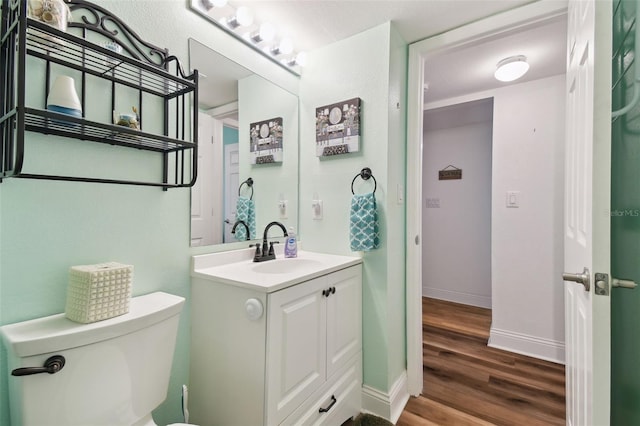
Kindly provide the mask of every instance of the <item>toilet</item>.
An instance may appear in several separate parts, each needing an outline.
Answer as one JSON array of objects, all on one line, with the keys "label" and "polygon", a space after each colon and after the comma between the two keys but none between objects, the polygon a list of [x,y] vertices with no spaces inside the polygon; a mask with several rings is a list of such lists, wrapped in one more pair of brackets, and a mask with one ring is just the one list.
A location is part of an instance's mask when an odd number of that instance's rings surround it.
[{"label": "toilet", "polygon": [[90,425],[155,426],[151,412],[163,402],[167,394],[180,314],[185,298],[161,292],[157,292],[132,298],[129,313],[120,316],[88,324],[75,323],[60,314],[4,326],[0,329],[8,354],[10,405],[11,425],[20,425],[83,426]]}]

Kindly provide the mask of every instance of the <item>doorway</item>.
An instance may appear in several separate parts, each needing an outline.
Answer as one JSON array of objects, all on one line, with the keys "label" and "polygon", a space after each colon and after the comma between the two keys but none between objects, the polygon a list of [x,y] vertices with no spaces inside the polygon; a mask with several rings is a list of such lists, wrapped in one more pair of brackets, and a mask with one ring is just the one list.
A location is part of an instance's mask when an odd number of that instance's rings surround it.
[{"label": "doorway", "polygon": [[[422,329],[421,325],[422,309],[422,272],[421,265],[423,260],[422,241],[428,237],[422,229],[423,209],[425,205],[422,179],[423,161],[421,154],[423,147],[423,113],[426,100],[424,75],[429,60],[463,48],[476,47],[483,43],[491,42],[521,30],[534,27],[555,19],[565,19],[566,9],[560,4],[542,4],[538,2],[504,13],[433,38],[410,45],[409,70],[408,149],[407,156],[410,160],[407,166],[407,227],[408,231],[407,262],[407,334],[408,388],[410,394],[417,395],[421,394],[423,384],[422,361]],[[453,92],[448,94],[447,105],[492,96],[490,92],[479,90],[469,92],[467,87],[463,84],[452,88]],[[501,342],[512,343],[509,339],[518,339],[516,334],[503,333]],[[469,76],[479,69],[458,64]],[[430,107],[442,106],[445,97],[431,101]],[[437,93],[437,87],[430,83],[428,89],[430,94]],[[495,205],[497,191],[494,187],[494,192],[492,205]],[[537,343],[542,345],[553,342],[541,341]],[[500,193],[506,192],[506,188],[500,188]],[[496,61],[492,60],[491,67],[495,67]],[[467,93],[474,93],[473,99]],[[492,223],[496,220],[493,213]],[[446,71],[445,67],[445,77],[449,76]],[[518,114],[516,108],[513,113]]]},{"label": "doorway", "polygon": [[422,225],[423,233],[429,236],[422,241],[423,263],[422,296],[485,308],[491,308],[491,170],[493,115],[493,98],[479,100],[424,110],[423,153],[423,191],[424,205]]}]

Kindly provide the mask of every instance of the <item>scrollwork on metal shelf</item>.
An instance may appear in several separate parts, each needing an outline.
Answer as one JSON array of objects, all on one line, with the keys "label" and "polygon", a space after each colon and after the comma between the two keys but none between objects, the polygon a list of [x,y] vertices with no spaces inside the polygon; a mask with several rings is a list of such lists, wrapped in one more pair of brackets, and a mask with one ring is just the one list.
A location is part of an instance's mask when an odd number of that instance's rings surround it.
[{"label": "scrollwork on metal shelf", "polygon": [[[169,63],[172,59],[168,54],[168,50],[154,45],[141,39],[139,35],[120,19],[107,10],[95,4],[82,0],[64,0],[72,12],[76,12],[75,20],[68,24],[69,28],[79,28],[83,30],[89,30],[98,33],[111,40],[117,43],[132,57],[162,68],[167,69]],[[78,12],[80,20],[76,20]],[[124,38],[128,43],[122,43]],[[180,69],[180,73],[184,76],[182,69]]]},{"label": "scrollwork on metal shelf", "polygon": [[190,75],[185,73],[181,63],[180,61],[177,57],[173,55],[170,55],[165,58],[164,65],[165,69],[169,69],[169,67],[168,67],[170,63],[174,62],[178,73],[179,73],[180,77],[190,80],[194,80],[195,76],[195,73],[190,74]]}]

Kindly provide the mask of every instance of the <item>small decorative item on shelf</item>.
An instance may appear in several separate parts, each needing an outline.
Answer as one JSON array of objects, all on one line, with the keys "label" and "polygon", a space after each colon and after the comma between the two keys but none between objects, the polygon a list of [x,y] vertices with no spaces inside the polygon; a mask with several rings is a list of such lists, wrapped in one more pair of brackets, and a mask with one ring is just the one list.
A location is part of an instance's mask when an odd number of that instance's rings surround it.
[{"label": "small decorative item on shelf", "polygon": [[[102,43],[101,42],[101,47],[112,51],[116,53],[121,54],[123,50],[122,46],[114,41],[107,41]],[[105,57],[105,65],[110,66],[115,66],[122,62],[115,58],[109,57]]]},{"label": "small decorative item on shelf", "polygon": [[33,19],[41,21],[49,25],[62,31],[66,31],[68,23],[71,19],[71,13],[69,8],[63,0],[28,0],[28,16]]},{"label": "small decorative item on shelf", "polygon": [[115,111],[113,111],[113,120],[115,125],[127,127],[137,130],[140,130],[140,126],[137,108],[134,105],[132,108],[133,113],[118,113]]},{"label": "small decorative item on shelf", "polygon": [[48,110],[73,116],[78,118],[82,117],[82,106],[79,98],[76,92],[74,79],[68,76],[61,75],[56,78],[52,86],[49,94],[47,98],[47,108]]}]

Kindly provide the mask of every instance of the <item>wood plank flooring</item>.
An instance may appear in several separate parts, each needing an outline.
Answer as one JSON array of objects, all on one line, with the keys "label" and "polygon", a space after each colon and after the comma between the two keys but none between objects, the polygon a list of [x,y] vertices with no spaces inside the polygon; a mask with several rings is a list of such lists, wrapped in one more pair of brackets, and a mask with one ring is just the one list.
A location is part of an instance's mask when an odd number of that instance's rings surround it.
[{"label": "wood plank flooring", "polygon": [[509,352],[487,347],[491,317],[491,310],[427,298],[423,298],[423,348],[424,382],[423,394],[417,398],[411,398],[397,424],[401,426],[434,425],[528,425],[565,425],[565,391],[564,366]]}]

